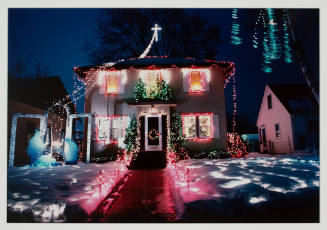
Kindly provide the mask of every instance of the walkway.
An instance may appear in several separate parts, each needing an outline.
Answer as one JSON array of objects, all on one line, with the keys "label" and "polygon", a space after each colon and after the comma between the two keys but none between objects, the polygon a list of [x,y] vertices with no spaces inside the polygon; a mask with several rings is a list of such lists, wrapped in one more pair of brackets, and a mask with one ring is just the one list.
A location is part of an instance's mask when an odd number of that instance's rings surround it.
[{"label": "walkway", "polygon": [[153,222],[158,223],[175,221],[176,217],[175,204],[171,187],[167,173],[164,169],[149,169],[147,170],[132,170],[130,175],[126,184],[122,189],[119,196],[114,202],[112,207],[105,215],[105,217],[101,217],[101,221],[108,222],[124,223],[128,222],[149,223]]}]

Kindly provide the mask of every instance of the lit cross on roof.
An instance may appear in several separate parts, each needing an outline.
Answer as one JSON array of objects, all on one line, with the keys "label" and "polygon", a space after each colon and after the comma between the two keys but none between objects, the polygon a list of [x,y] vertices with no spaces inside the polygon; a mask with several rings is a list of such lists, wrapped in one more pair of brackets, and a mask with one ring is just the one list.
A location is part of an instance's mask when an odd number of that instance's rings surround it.
[{"label": "lit cross on roof", "polygon": [[151,27],[151,30],[154,30],[154,36],[156,43],[158,40],[158,31],[163,29],[156,24],[155,25],[152,29]]}]

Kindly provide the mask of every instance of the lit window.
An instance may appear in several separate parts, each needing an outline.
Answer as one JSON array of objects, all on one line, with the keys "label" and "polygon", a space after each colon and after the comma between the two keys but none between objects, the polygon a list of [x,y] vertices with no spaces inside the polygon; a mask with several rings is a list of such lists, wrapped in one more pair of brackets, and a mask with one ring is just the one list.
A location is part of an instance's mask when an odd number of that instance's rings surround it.
[{"label": "lit window", "polygon": [[201,138],[208,138],[212,137],[212,131],[213,131],[211,126],[212,122],[212,115],[199,115],[199,131],[200,129],[199,136]]},{"label": "lit window", "polygon": [[96,122],[97,128],[97,140],[100,141],[109,141],[110,139],[110,118],[108,117],[97,117],[97,124]]},{"label": "lit window", "polygon": [[118,138],[124,138],[125,128],[125,117],[113,117],[112,124],[112,139],[114,140],[118,140]]},{"label": "lit window", "polygon": [[279,138],[280,136],[280,129],[279,124],[275,124],[275,132],[276,138]]},{"label": "lit window", "polygon": [[184,134],[186,138],[195,138],[197,136],[196,129],[196,116],[194,115],[184,115],[186,116],[182,116],[183,122],[183,134]]},{"label": "lit window", "polygon": [[206,139],[213,138],[214,131],[213,128],[213,114],[211,113],[202,113],[198,114],[182,114],[183,132],[184,136],[185,135],[186,139]]},{"label": "lit window", "polygon": [[107,86],[106,93],[111,94],[118,94],[119,92],[119,74],[115,72],[109,72],[107,76]]},{"label": "lit window", "polygon": [[198,92],[203,91],[202,76],[200,71],[192,71],[190,74],[190,92]]},{"label": "lit window", "polygon": [[154,97],[158,92],[158,83],[162,81],[162,76],[161,72],[157,71],[149,71],[147,75],[145,86],[146,86],[147,92],[148,97]]}]

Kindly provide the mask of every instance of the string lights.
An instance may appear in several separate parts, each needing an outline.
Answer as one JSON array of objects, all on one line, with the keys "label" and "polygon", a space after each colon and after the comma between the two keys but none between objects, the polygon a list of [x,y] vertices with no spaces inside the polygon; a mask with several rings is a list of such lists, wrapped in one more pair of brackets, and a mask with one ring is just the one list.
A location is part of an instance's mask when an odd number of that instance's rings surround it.
[{"label": "string lights", "polygon": [[232,18],[233,20],[231,34],[231,44],[235,45],[239,45],[242,44],[242,39],[239,34],[240,34],[240,23],[239,25],[237,18],[238,20],[238,9],[234,8],[232,11]]}]

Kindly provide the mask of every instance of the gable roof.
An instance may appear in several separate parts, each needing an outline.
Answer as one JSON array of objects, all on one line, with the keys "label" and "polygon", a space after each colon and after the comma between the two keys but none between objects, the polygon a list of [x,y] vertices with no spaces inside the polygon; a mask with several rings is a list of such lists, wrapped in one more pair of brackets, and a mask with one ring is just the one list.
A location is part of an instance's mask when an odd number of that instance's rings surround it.
[{"label": "gable roof", "polygon": [[69,95],[66,90],[61,80],[58,76],[53,77],[31,78],[18,78],[8,77],[8,99],[13,99],[35,107],[45,110],[60,100],[67,104],[70,109],[71,113],[75,113],[75,108],[72,102],[70,97],[66,97]]},{"label": "gable roof", "polygon": [[112,62],[99,65],[92,65],[80,67],[75,67],[74,72],[78,74],[80,77],[85,78],[87,72],[91,70],[103,69],[112,70],[116,70],[134,68],[136,69],[141,68],[174,68],[179,67],[177,68],[190,67],[205,67],[218,66],[221,70],[226,78],[231,75],[234,75],[235,70],[235,66],[233,62],[222,61],[204,60],[197,59],[193,58],[179,58],[157,57],[147,57],[145,58],[137,58],[124,60],[120,60],[116,62]]},{"label": "gable roof", "polygon": [[316,101],[315,101],[311,92],[306,85],[302,84],[268,84],[269,87],[278,98],[290,114],[302,113],[306,113],[311,111],[317,106]]}]

